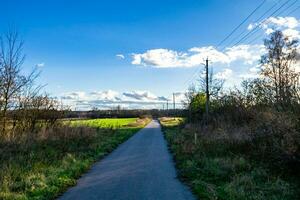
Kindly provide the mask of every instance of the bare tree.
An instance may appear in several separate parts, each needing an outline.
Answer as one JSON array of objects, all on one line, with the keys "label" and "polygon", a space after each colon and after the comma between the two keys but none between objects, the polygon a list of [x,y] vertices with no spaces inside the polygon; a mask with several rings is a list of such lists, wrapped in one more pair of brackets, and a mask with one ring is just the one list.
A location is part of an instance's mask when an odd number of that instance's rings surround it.
[{"label": "bare tree", "polygon": [[269,87],[273,92],[273,96],[275,103],[281,107],[289,105],[292,105],[293,102],[298,101],[299,97],[299,73],[295,71],[295,66],[297,59],[297,47],[298,41],[284,36],[281,31],[276,31],[271,34],[270,38],[265,40],[264,44],[267,50],[267,53],[261,57],[262,72],[261,73],[266,79],[266,83],[265,87]]},{"label": "bare tree", "polygon": [[0,101],[0,106],[2,126],[2,131],[1,129],[2,134],[6,134],[7,119],[7,115],[8,111],[16,106],[16,101],[21,94],[24,87],[32,82],[37,76],[36,70],[27,76],[21,74],[21,67],[24,61],[25,57],[22,51],[23,49],[23,41],[19,39],[19,35],[17,31],[11,29],[5,34],[0,37]]},{"label": "bare tree", "polygon": [[257,78],[255,79],[250,79],[242,81],[241,86],[241,91],[240,89],[236,89],[237,92],[236,95],[241,97],[243,105],[247,107],[253,106],[256,105],[261,105],[265,106],[267,105],[271,105],[275,102],[272,101],[272,90],[268,87],[266,87],[267,83],[265,79]]},{"label": "bare tree", "polygon": [[[212,70],[211,71],[210,69],[208,78],[209,88],[209,96],[215,99],[217,99],[218,98],[221,91],[223,87],[225,81],[224,79],[216,78]],[[200,88],[199,88],[201,93],[202,92],[205,93],[206,87],[206,81],[205,72],[203,71],[204,72],[200,75],[199,84]]]}]

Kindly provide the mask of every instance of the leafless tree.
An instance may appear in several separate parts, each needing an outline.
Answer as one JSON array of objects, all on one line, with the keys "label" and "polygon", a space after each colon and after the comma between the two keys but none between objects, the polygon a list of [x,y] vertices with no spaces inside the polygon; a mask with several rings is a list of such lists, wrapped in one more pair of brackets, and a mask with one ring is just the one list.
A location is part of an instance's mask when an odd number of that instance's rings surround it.
[{"label": "leafless tree", "polygon": [[[217,99],[218,98],[221,91],[223,87],[225,81],[224,79],[216,78],[212,70],[211,71],[210,69],[208,78],[209,88],[209,96],[215,99]],[[206,83],[205,72],[203,71],[204,72],[200,75],[199,82],[199,86],[200,92],[201,92],[205,93],[206,87]]]},{"label": "leafless tree", "polygon": [[265,83],[265,87],[269,88],[274,92],[273,96],[275,103],[281,107],[289,105],[292,105],[292,103],[299,100],[299,78],[300,74],[295,71],[295,66],[297,59],[297,49],[298,41],[284,36],[281,31],[276,31],[271,34],[270,38],[265,40],[264,44],[267,50],[267,53],[261,57],[261,63],[262,69],[261,73],[266,79]]},{"label": "leafless tree", "polygon": [[25,56],[23,53],[23,42],[20,38],[18,33],[16,30],[10,29],[8,32],[0,36],[0,107],[1,133],[0,135],[5,135],[7,131],[8,117],[8,112],[15,109],[19,106],[18,101],[21,97],[25,88],[33,84],[33,82],[37,77],[39,73],[35,69],[28,75],[23,75],[21,71]]},{"label": "leafless tree", "polygon": [[1,84],[0,86],[1,104],[2,132],[4,134],[6,130],[7,116],[7,112],[13,104],[13,100],[15,99],[17,94],[21,91],[22,87],[27,84],[27,77],[20,75],[21,65],[23,64],[25,56],[22,53],[23,46],[23,42],[19,40],[17,31],[10,31],[0,38],[0,74]]}]

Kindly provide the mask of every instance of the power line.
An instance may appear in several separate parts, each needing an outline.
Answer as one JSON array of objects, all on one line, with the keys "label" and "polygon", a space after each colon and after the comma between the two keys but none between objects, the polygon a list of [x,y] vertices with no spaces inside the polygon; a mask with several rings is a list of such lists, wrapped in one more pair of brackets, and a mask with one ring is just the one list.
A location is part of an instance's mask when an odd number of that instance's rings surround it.
[{"label": "power line", "polygon": [[[266,0],[263,0],[262,3],[259,4],[245,19],[236,27],[216,46],[220,46],[222,44],[232,35],[249,19],[254,13],[266,3]],[[194,80],[196,74],[198,74],[198,70],[196,69],[192,76],[190,77],[192,78],[186,79],[188,80],[184,82],[184,87],[185,85],[185,84],[189,84],[190,82]]]},{"label": "power line", "polygon": [[[287,5],[291,0],[287,0],[278,8],[270,14],[267,18],[269,18],[276,14],[275,18],[287,10],[295,4],[298,0],[296,0],[289,5],[289,6],[282,10],[281,9]],[[255,10],[234,29],[229,35],[218,44],[218,46],[221,44],[233,34],[236,30],[252,16],[265,2],[264,0],[259,6],[257,6]],[[258,27],[259,29],[260,24],[259,24],[242,38],[237,42],[232,46],[234,46],[245,40],[249,39],[250,37],[259,31]],[[256,24],[272,10],[278,5],[278,2],[270,8],[265,12],[258,18],[257,19]],[[258,39],[261,36],[254,38],[255,39],[250,41],[252,42]],[[298,8],[297,8],[292,11],[295,12]],[[194,77],[196,73],[191,77],[195,78]],[[220,51],[222,51],[226,48],[224,48]],[[270,23],[271,22],[267,22],[266,24]],[[277,14],[275,13],[280,12]],[[243,34],[245,31],[242,33]]]},{"label": "power line", "polygon": [[[259,34],[259,35],[249,42],[249,44],[252,44],[257,40],[263,36],[263,34]],[[291,14],[297,10],[300,9],[300,6],[297,7],[291,11],[292,12],[287,13],[287,16]]]},{"label": "power line", "polygon": [[236,30],[240,28],[253,14],[261,7],[265,4],[266,0],[265,0],[255,8],[242,22],[227,35],[217,46],[219,46],[225,42],[228,38],[236,32]]},{"label": "power line", "polygon": [[[255,31],[257,32],[257,30],[260,26],[262,23],[262,22],[260,23],[254,28],[244,36],[237,42],[232,46],[235,46],[239,44],[246,39]],[[271,17],[287,4],[290,0],[288,0],[284,3],[270,15],[266,18],[270,18]],[[296,0],[291,4],[295,4],[298,0]]]},{"label": "power line", "polygon": [[[258,18],[255,20],[256,23],[260,21],[264,16],[272,10],[273,10],[273,8],[277,6],[279,2],[278,0],[274,5],[265,12]],[[247,33],[247,29],[243,30],[236,38],[234,38],[229,42],[227,46],[230,46],[236,39],[241,37],[246,31]]]},{"label": "power line", "polygon": [[300,9],[300,6],[297,7],[293,10],[286,15],[288,15],[292,14],[294,12],[299,9]]},{"label": "power line", "polygon": [[[283,10],[281,10],[278,14],[277,13],[275,17],[277,17],[286,11],[290,8],[296,3],[297,3],[298,0],[295,0],[295,1],[291,3],[288,7]],[[256,27],[257,29],[255,31],[247,37],[246,37],[244,41],[245,41],[255,34],[255,33],[259,31],[260,29],[257,28],[258,26],[259,28],[259,25]],[[259,35],[249,42],[249,44],[250,44],[255,41],[263,35],[264,34],[259,34]],[[287,14],[288,15],[289,15],[294,12],[298,9],[300,8],[300,6],[298,7]],[[271,22],[269,21],[264,24],[267,25]]]},{"label": "power line", "polygon": [[[257,18],[255,23],[253,24],[258,24],[253,29],[236,42],[233,46],[235,46],[248,39],[260,30],[260,25],[265,21],[264,19],[261,23],[260,20],[262,19],[280,3],[278,2],[277,2],[265,12]],[[255,8],[244,20],[227,35],[217,46],[218,47],[221,45],[237,31],[254,13],[266,3],[266,0],[265,0]],[[265,18],[267,19],[271,17],[275,14],[276,14],[275,18],[276,17],[286,11],[294,5],[298,0],[296,0],[289,5],[288,4],[289,4],[291,0],[287,0],[267,17]],[[196,74],[198,74],[198,69],[196,69],[190,78],[187,79],[184,83],[184,85],[189,83],[194,80]],[[228,45],[233,44],[231,43],[235,41],[247,31],[245,29],[243,32],[239,34],[236,38],[232,39]],[[289,15],[299,9],[300,9],[300,6],[287,13]],[[251,43],[257,40],[261,35],[259,35],[249,42],[251,42]],[[226,48],[225,47],[220,50],[222,51]],[[289,6],[285,8],[284,7],[287,5]],[[266,24],[270,23],[271,22],[267,22]],[[285,9],[281,10],[283,7]],[[171,95],[167,98],[169,99]],[[280,12],[277,14],[275,13]]]}]

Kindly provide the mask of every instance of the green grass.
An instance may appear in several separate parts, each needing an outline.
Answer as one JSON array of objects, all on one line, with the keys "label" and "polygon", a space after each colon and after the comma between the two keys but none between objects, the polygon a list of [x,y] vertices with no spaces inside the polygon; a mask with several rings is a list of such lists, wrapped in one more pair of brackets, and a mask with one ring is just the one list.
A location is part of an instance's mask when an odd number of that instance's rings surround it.
[{"label": "green grass", "polygon": [[71,121],[72,127],[62,126],[49,133],[55,136],[47,136],[46,139],[32,139],[22,142],[0,144],[0,199],[18,199],[22,200],[33,199],[53,199],[63,192],[69,187],[76,184],[76,180],[80,175],[88,170],[93,163],[109,153],[119,145],[130,137],[145,125],[150,120],[139,120],[138,124],[135,119],[98,119],[94,120],[89,120]]},{"label": "green grass", "polygon": [[93,127],[98,128],[96,127],[107,128],[128,128],[127,124],[128,125],[136,122],[137,118],[122,118],[116,119],[107,118],[103,119],[98,119],[80,120],[75,120],[71,121],[71,125],[76,126],[86,126]]},{"label": "green grass", "polygon": [[160,123],[165,127],[173,127],[178,125],[184,122],[185,120],[184,118],[178,117],[161,117],[163,118],[159,118]]},{"label": "green grass", "polygon": [[222,141],[212,139],[208,140],[199,136],[196,143],[194,133],[189,132],[189,129],[184,128],[184,125],[180,125],[181,120],[175,120],[169,119],[169,121],[165,119],[165,121],[161,121],[165,135],[170,148],[173,153],[180,178],[190,186],[195,194],[200,199],[208,199],[212,200],[216,199],[229,200],[261,200],[265,199],[280,200],[291,200],[298,199],[298,185],[289,179],[286,174],[273,173],[273,172],[266,163],[271,161],[260,162],[247,155],[247,151],[243,152],[237,144],[232,144]]}]

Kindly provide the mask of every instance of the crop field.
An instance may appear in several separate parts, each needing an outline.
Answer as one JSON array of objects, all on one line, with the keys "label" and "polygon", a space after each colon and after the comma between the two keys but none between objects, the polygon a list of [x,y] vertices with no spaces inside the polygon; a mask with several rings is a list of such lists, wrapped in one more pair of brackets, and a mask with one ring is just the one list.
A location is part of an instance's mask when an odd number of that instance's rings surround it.
[{"label": "crop field", "polygon": [[135,123],[138,119],[139,118],[122,118],[116,119],[107,118],[103,119],[97,119],[79,120],[74,120],[70,122],[72,126],[85,126],[97,128],[125,128],[130,126],[130,125]]}]

